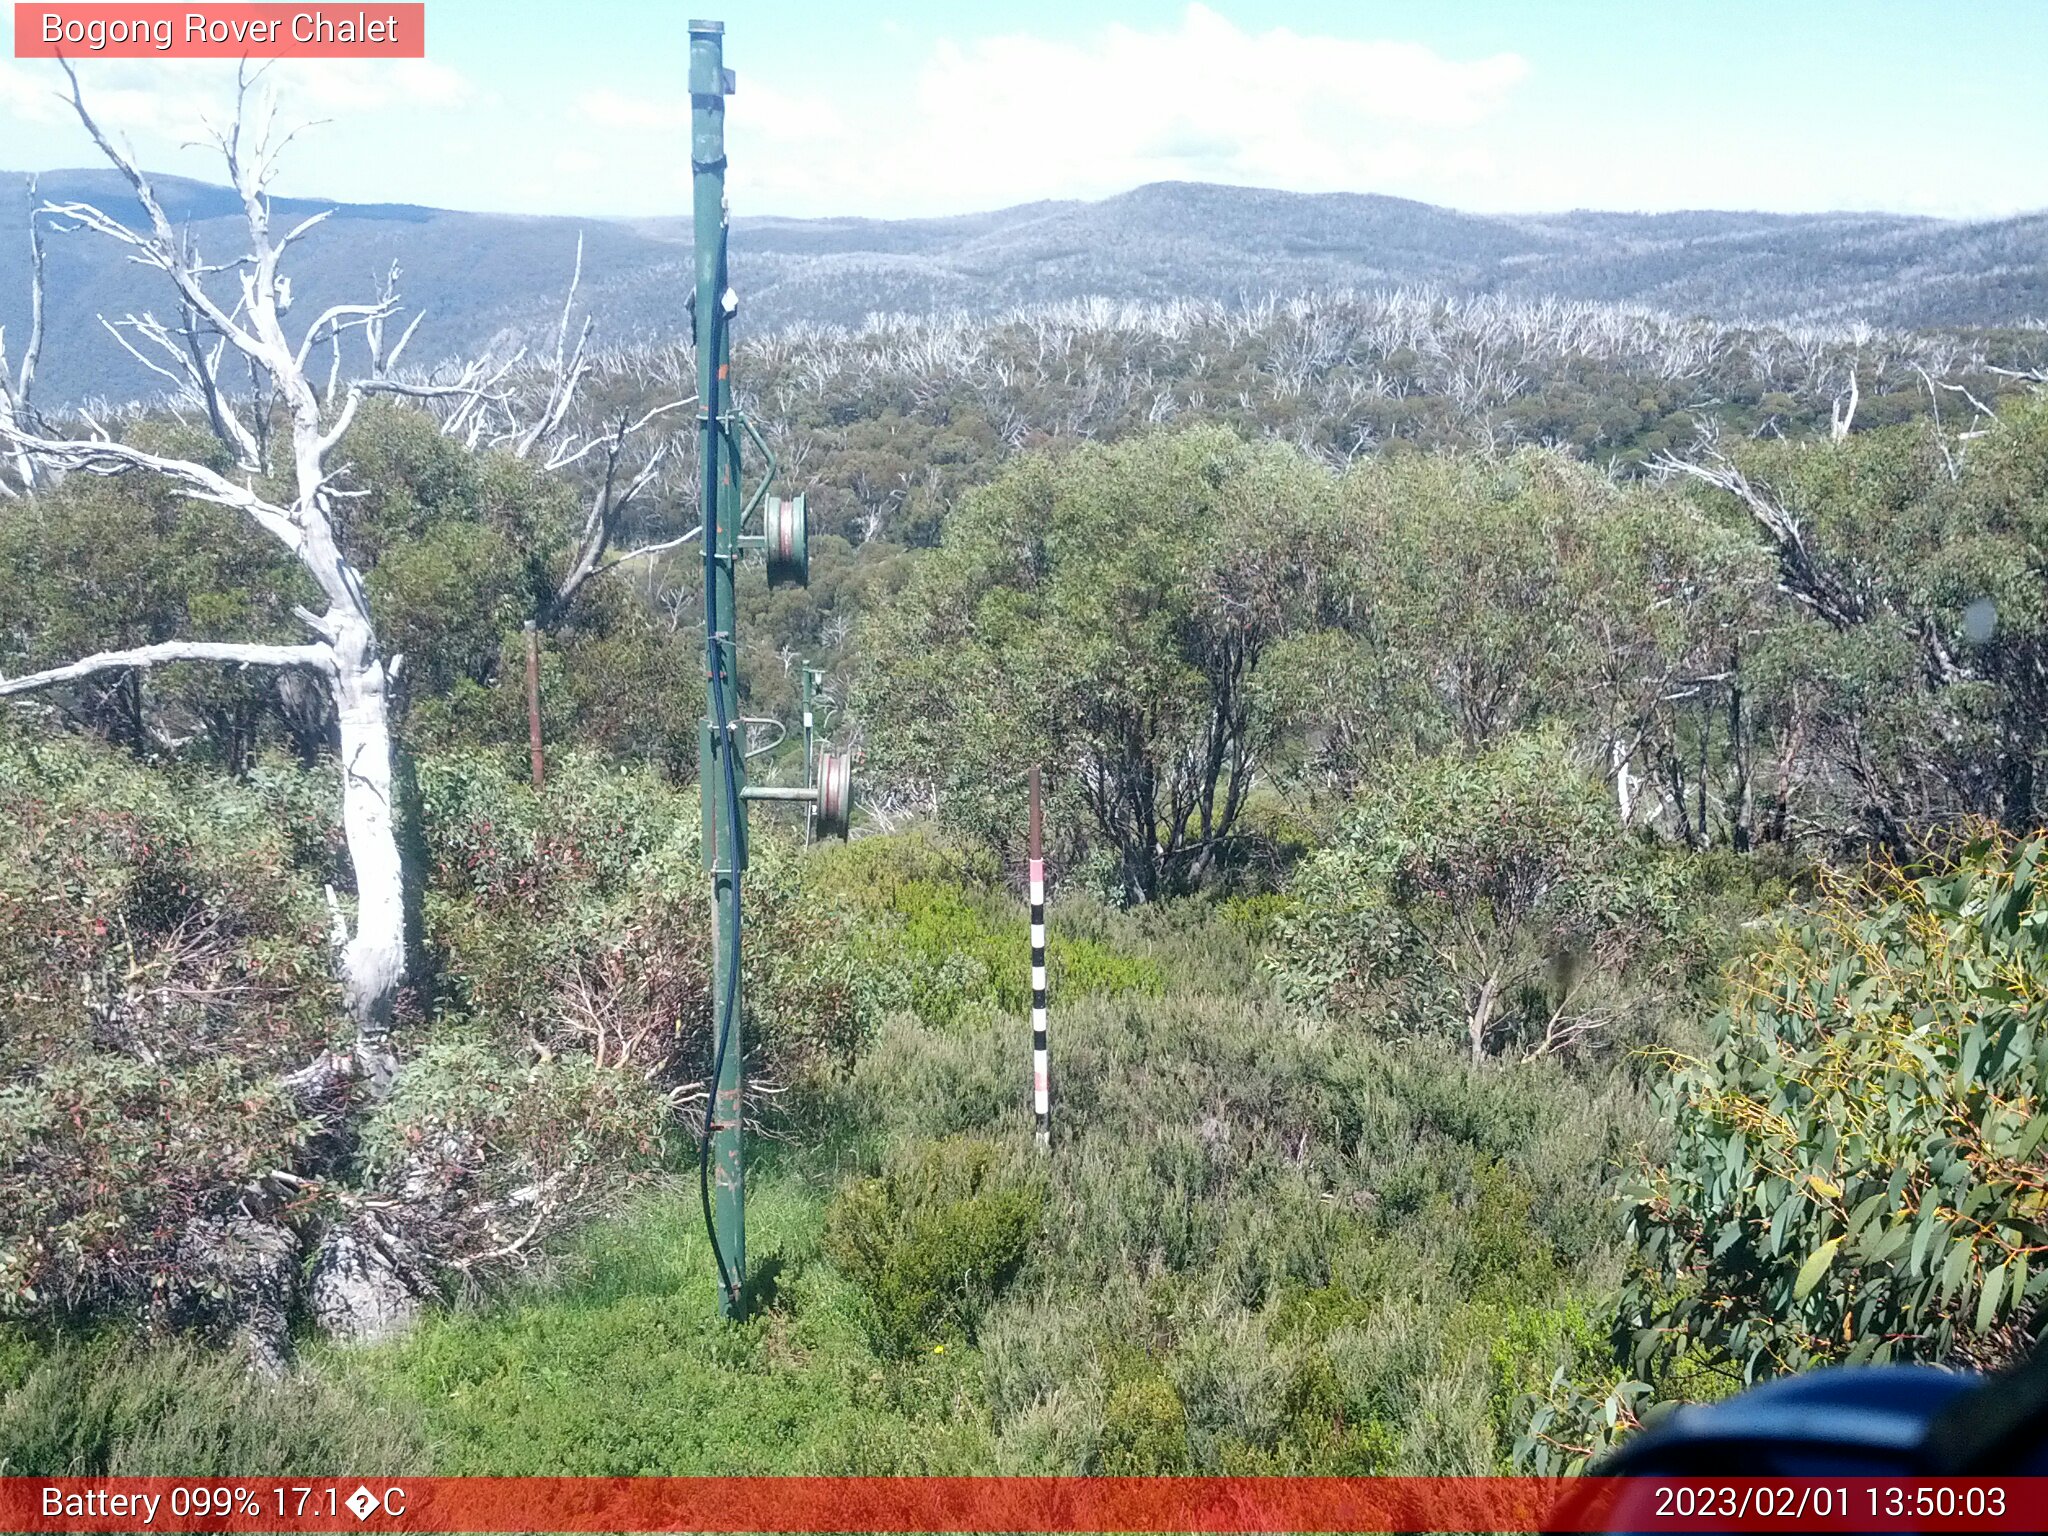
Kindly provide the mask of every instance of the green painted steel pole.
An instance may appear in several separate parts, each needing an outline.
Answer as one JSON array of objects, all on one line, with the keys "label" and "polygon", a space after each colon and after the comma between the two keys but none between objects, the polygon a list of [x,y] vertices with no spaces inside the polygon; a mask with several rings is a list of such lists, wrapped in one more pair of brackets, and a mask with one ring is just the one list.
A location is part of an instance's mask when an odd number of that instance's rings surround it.
[{"label": "green painted steel pole", "polygon": [[740,882],[746,866],[743,802],[744,777],[734,635],[734,575],[739,552],[738,443],[731,422],[729,321],[734,307],[727,268],[724,117],[732,80],[722,63],[723,23],[693,20],[689,25],[695,273],[694,319],[705,566],[706,712],[699,731],[704,862],[712,883],[712,1017],[717,1073],[710,1105],[709,1174],[721,1313],[729,1317],[739,1314],[745,1270],[743,1129],[744,1059],[738,968]]},{"label": "green painted steel pole", "polygon": [[[808,785],[815,783],[815,720],[814,716],[816,685],[822,674],[806,662],[801,663],[801,699],[803,742],[804,781]],[[815,835],[815,801],[805,810],[805,842],[812,843]]]}]

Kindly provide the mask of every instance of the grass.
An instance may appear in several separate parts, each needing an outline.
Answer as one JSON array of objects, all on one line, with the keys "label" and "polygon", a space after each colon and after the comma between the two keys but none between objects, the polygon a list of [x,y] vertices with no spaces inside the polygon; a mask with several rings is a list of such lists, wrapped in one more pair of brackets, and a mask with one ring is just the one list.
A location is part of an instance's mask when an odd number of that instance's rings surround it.
[{"label": "grass", "polygon": [[[210,1361],[180,1401],[161,1389],[183,1357],[99,1344],[75,1409],[59,1389],[87,1356],[20,1340],[0,1355],[0,1451],[9,1471],[138,1470],[189,1452],[192,1470],[230,1472],[336,1463],[489,1475],[1068,1473],[1147,1469],[1250,1473],[1502,1471],[1522,1394],[1594,1346],[1599,1303],[1619,1282],[1622,1237],[1604,1182],[1616,1160],[1659,1135],[1628,1069],[1474,1066],[1447,1050],[1382,1042],[1363,1029],[1291,1019],[1261,986],[1241,923],[1214,908],[1176,912],[1075,914],[1076,935],[1159,978],[1158,987],[1073,997],[1054,1011],[1056,1146],[1041,1159],[1024,1109],[1029,1037],[1020,1019],[983,1005],[932,1023],[908,1008],[887,1019],[854,1062],[802,1081],[787,1098],[786,1140],[756,1144],[749,1174],[749,1252],[761,1305],[739,1325],[719,1318],[693,1172],[650,1188],[506,1293],[436,1312],[406,1339],[368,1350],[304,1344],[292,1418],[272,1419],[266,1391]],[[964,1136],[1037,1189],[1027,1244],[977,1280],[971,1309],[895,1305],[885,1288],[949,1282],[896,1267],[833,1261],[824,1237],[879,1186],[912,1189],[939,1149]],[[977,1231],[974,1203],[1015,1185],[994,1179],[987,1193],[946,1193],[948,1231]]]},{"label": "grass", "polygon": [[485,1309],[440,1315],[400,1344],[325,1358],[368,1393],[420,1416],[439,1471],[453,1475],[592,1475],[963,1472],[988,1463],[987,1415],[979,1409],[980,1368],[974,1351],[957,1346],[899,1363],[876,1358],[865,1345],[855,1297],[818,1255],[825,1202],[773,1172],[750,1183],[750,1267],[775,1279],[773,1300],[737,1327],[719,1318],[694,1183],[680,1182],[646,1197],[629,1214],[596,1228],[548,1283]]},{"label": "grass", "polygon": [[1302,1030],[1256,1002],[1183,996],[1095,998],[1063,1012],[1061,1144],[1044,1164],[1046,1212],[1020,1270],[966,1338],[951,1328],[906,1352],[876,1350],[865,1296],[827,1260],[822,1243],[836,1190],[858,1176],[907,1167],[941,1139],[969,1133],[1035,1159],[1013,1081],[1023,1054],[1013,1020],[895,1021],[844,1079],[812,1086],[812,1109],[843,1132],[825,1144],[801,1138],[758,1160],[749,1183],[750,1257],[773,1292],[757,1315],[737,1327],[718,1320],[693,1183],[679,1180],[591,1231],[545,1280],[484,1308],[441,1314],[404,1342],[366,1353],[316,1355],[324,1367],[420,1420],[436,1469],[453,1473],[1062,1473],[1125,1467],[1249,1472],[1388,1471],[1483,1473],[1503,1468],[1519,1396],[1595,1341],[1598,1300],[1618,1281],[1620,1239],[1601,1181],[1615,1147],[1648,1136],[1626,1081],[1539,1068],[1511,1072],[1326,1029]]},{"label": "grass", "polygon": [[175,1343],[144,1348],[132,1339],[111,1333],[88,1338],[33,1338],[0,1330],[0,1476],[315,1476],[378,1472],[409,1474],[430,1470],[424,1425],[412,1403],[388,1399],[371,1412],[360,1384],[305,1365],[278,1383],[254,1382],[236,1359]]}]

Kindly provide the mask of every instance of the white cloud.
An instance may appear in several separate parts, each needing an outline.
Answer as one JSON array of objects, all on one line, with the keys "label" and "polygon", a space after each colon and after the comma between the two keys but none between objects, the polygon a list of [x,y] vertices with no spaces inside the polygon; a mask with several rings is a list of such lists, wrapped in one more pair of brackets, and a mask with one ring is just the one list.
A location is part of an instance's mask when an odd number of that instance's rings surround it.
[{"label": "white cloud", "polygon": [[687,95],[679,95],[672,100],[654,101],[632,96],[604,87],[585,93],[577,102],[577,115],[582,121],[602,128],[644,130],[663,132],[688,132],[692,109]]},{"label": "white cloud", "polygon": [[[892,216],[973,211],[1036,198],[1102,197],[1151,180],[1186,179],[1319,191],[1378,191],[1479,210],[1701,206],[1876,206],[1983,215],[2042,203],[2035,142],[2016,120],[1970,139],[1937,95],[1850,155],[1787,155],[1782,149],[1831,119],[1825,93],[1788,112],[1739,79],[1584,81],[1563,61],[1535,88],[1527,61],[1512,51],[1455,54],[1440,47],[1237,21],[1185,0],[1179,14],[1143,26],[1117,22],[983,36],[971,7],[935,31],[876,21],[896,41],[854,69],[805,42],[784,52],[817,81],[803,93],[746,47],[729,113],[736,212]],[[689,96],[668,66],[564,49],[541,63],[451,52],[431,61],[295,60],[272,65],[284,125],[334,120],[292,146],[279,187],[299,193],[579,214],[680,212],[689,205]],[[217,155],[183,147],[232,106],[231,61],[87,59],[80,66],[94,109],[155,168],[218,177]],[[0,59],[0,162],[77,166],[98,159],[58,92],[64,79],[53,63]]]},{"label": "white cloud", "polygon": [[950,212],[1043,197],[1101,196],[1152,180],[1189,179],[1241,182],[1307,191],[1380,190],[1450,165],[1469,171],[1475,151],[1462,132],[1501,112],[1529,66],[1514,53],[1455,60],[1420,44],[1303,34],[1285,27],[1250,32],[1201,4],[1190,4],[1177,25],[1152,32],[1117,23],[1081,40],[1009,35],[934,46],[908,99],[862,114],[854,127],[822,107],[778,120],[772,111],[748,112],[735,97],[732,132],[758,149],[758,157],[735,155],[735,177],[750,204],[779,211]]},{"label": "white cloud", "polygon": [[[930,42],[885,83],[838,74],[822,95],[776,88],[744,70],[728,106],[735,210],[745,213],[906,215],[962,212],[1042,198],[1100,197],[1155,180],[1223,181],[1313,191],[1396,191],[1440,197],[1510,176],[1500,122],[1529,66],[1513,53],[1458,58],[1420,44],[1245,27],[1196,2],[1174,20],[1147,28],[1118,22],[1059,36],[1016,33]],[[689,96],[586,77],[559,99],[503,102],[448,66],[430,61],[286,60],[271,66],[285,124],[332,119],[387,131],[395,118],[423,156],[475,165],[475,177],[451,197],[408,183],[405,195],[466,205],[626,213],[688,202]],[[223,116],[233,100],[230,62],[93,60],[83,70],[94,109],[147,160],[203,175],[212,169],[165,155]],[[52,66],[0,63],[0,118],[64,133],[68,110],[52,93],[63,82]],[[319,164],[321,190],[372,196],[384,178],[356,165],[349,134],[324,132],[294,152],[292,169]],[[448,147],[493,109],[520,119],[504,142],[518,165],[488,171]]]},{"label": "white cloud", "polygon": [[[204,137],[210,125],[226,121],[234,111],[235,65],[225,60],[81,60],[79,67],[82,92],[95,117],[116,136],[139,142],[147,151]],[[457,70],[429,60],[279,59],[264,70],[257,91],[275,93],[281,127],[314,120],[340,120],[402,109],[436,111],[470,107],[482,98]],[[40,125],[70,122],[73,111],[63,95],[67,85],[55,64],[0,62],[0,113]]]},{"label": "white cloud", "polygon": [[[771,142],[808,145],[844,131],[840,115],[829,104],[776,91],[751,82],[727,101],[729,131],[750,134]],[[686,94],[658,101],[634,96],[606,87],[584,93],[577,102],[577,117],[596,127],[687,135],[691,124],[691,104]]]},{"label": "white cloud", "polygon": [[400,107],[451,110],[475,106],[483,96],[469,79],[451,67],[427,59],[377,60],[364,58],[280,59],[273,68],[280,94],[331,114],[378,112]]},{"label": "white cloud", "polygon": [[35,123],[56,122],[68,110],[56,96],[51,79],[23,63],[0,58],[0,116]]},{"label": "white cloud", "polygon": [[733,134],[781,146],[791,146],[803,153],[844,136],[847,127],[841,113],[828,103],[812,98],[782,93],[755,83],[747,85],[728,101],[729,128]]},{"label": "white cloud", "polygon": [[[1501,113],[1529,68],[1513,53],[1458,60],[1419,44],[1306,34],[1282,27],[1250,32],[1197,2],[1174,23],[1151,31],[1116,23],[1074,39],[1015,34],[933,44],[904,86],[863,99],[856,84],[827,99],[774,90],[744,72],[728,106],[735,208],[748,212],[895,215],[968,211],[1041,198],[1103,196],[1151,181],[1178,179],[1239,182],[1308,191],[1383,190],[1436,177],[1486,175],[1493,164],[1468,131]],[[564,131],[578,148],[606,159],[618,204],[641,203],[651,188],[687,188],[688,97],[640,97],[607,85],[579,96]]]}]

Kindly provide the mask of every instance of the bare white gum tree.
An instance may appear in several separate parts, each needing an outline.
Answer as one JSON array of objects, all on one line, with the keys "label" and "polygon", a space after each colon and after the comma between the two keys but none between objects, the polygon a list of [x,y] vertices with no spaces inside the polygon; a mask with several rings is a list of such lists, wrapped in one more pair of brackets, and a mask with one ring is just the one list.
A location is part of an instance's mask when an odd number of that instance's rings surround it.
[{"label": "bare white gum tree", "polygon": [[[164,477],[189,497],[244,513],[250,537],[276,539],[313,579],[325,606],[295,610],[311,637],[299,645],[183,640],[90,655],[63,666],[0,681],[0,696],[23,694],[103,673],[189,662],[297,669],[318,679],[330,693],[338,726],[344,832],[355,886],[353,922],[330,890],[339,975],[355,1038],[353,1050],[322,1059],[294,1077],[302,1090],[322,1093],[355,1076],[381,1094],[397,1070],[387,1037],[405,968],[402,868],[394,821],[391,693],[403,658],[382,651],[362,582],[336,538],[335,453],[365,397],[380,394],[474,397],[483,386],[475,377],[447,386],[408,383],[391,376],[419,317],[387,347],[384,328],[399,310],[393,274],[376,300],[329,306],[294,338],[284,327],[292,290],[281,264],[289,249],[328,215],[320,212],[276,234],[268,190],[278,155],[294,135],[278,132],[275,97],[252,100],[253,77],[240,76],[231,126],[212,133],[242,206],[248,251],[230,260],[209,263],[172,222],[136,159],[95,120],[67,63],[71,104],[96,145],[132,188],[143,218],[133,226],[86,202],[44,203],[38,213],[55,227],[82,228],[127,247],[134,262],[163,276],[177,305],[173,322],[146,311],[102,324],[130,353],[170,385],[174,404],[198,412],[235,458],[232,472],[131,447],[86,418],[84,436],[57,436],[25,408],[39,337],[32,337],[22,373],[0,403],[0,446],[11,458],[22,495],[64,473],[143,473]],[[369,369],[343,386],[338,376],[344,335],[360,333]],[[315,389],[308,364],[323,345],[333,356],[325,389]]]},{"label": "bare white gum tree", "polygon": [[[384,653],[362,580],[347,554],[342,444],[367,397],[405,396],[432,412],[444,433],[471,448],[505,452],[588,490],[568,561],[542,616],[552,625],[605,573],[674,550],[698,535],[655,531],[655,493],[666,501],[688,448],[667,421],[695,398],[653,377],[620,380],[590,350],[593,322],[579,315],[582,244],[549,355],[486,356],[425,373],[397,371],[420,318],[400,323],[395,268],[372,299],[333,305],[287,330],[293,293],[284,258],[327,214],[276,229],[268,187],[292,133],[278,131],[276,103],[245,71],[238,79],[232,123],[212,134],[241,205],[245,251],[210,261],[174,223],[135,158],[94,116],[68,66],[69,101],[83,127],[132,190],[141,216],[128,223],[90,202],[31,202],[32,326],[18,369],[9,369],[0,336],[0,500],[32,498],[70,474],[159,476],[189,498],[238,511],[248,538],[277,540],[307,573],[321,601],[295,610],[307,633],[297,644],[196,637],[90,655],[0,682],[0,697],[186,662],[275,669],[326,696],[338,740],[343,826],[355,892],[352,905],[329,891],[337,971],[355,1039],[349,1048],[325,1053],[285,1080],[309,1107],[345,1114],[362,1090],[381,1097],[399,1071],[389,1034],[406,964],[403,872],[394,811],[393,696],[402,658]],[[323,1233],[303,1285],[312,1315],[340,1338],[376,1338],[407,1326],[438,1269],[466,1276],[519,1255],[542,1228],[575,1207],[580,1187],[546,1181],[495,1202],[437,1188],[420,1162],[375,1192],[328,1188],[343,1216]],[[30,404],[42,334],[44,232],[78,232],[113,241],[169,287],[164,308],[99,319],[110,337],[162,385],[162,406],[226,446],[230,469],[133,446],[83,412],[54,426]],[[230,1251],[270,1254],[281,1277],[299,1274],[298,1239],[254,1215],[187,1234],[201,1268]],[[280,1305],[244,1321],[259,1360],[277,1364],[286,1350]],[[304,1177],[280,1168],[262,1182],[288,1193],[308,1186]]]},{"label": "bare white gum tree", "polygon": [[[8,442],[7,429],[35,423],[32,396],[44,331],[45,267],[41,220],[36,206],[37,180],[32,174],[26,182],[29,203],[28,236],[30,259],[30,322],[18,368],[10,365],[4,327],[0,327],[0,449]],[[16,447],[0,453],[0,498],[19,499],[32,494],[38,486],[35,460],[24,450]]]}]

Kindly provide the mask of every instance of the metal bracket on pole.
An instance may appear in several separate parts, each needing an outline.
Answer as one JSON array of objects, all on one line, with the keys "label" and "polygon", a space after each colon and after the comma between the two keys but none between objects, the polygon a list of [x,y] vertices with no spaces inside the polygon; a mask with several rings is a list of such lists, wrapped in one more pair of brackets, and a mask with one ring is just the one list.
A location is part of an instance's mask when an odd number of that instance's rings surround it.
[{"label": "metal bracket on pole", "polygon": [[[815,782],[816,741],[815,736],[815,705],[817,688],[823,677],[822,671],[806,662],[801,665],[801,715],[805,777],[807,782]],[[807,845],[814,841],[816,833],[815,803],[805,811],[805,840]]]},{"label": "metal bracket on pole", "polygon": [[742,412],[733,412],[733,416],[763,456],[765,464],[762,480],[744,506],[740,518],[743,542],[750,542],[750,536],[744,534],[744,524],[763,501],[774,481],[779,467],[777,457],[749,418]]}]

